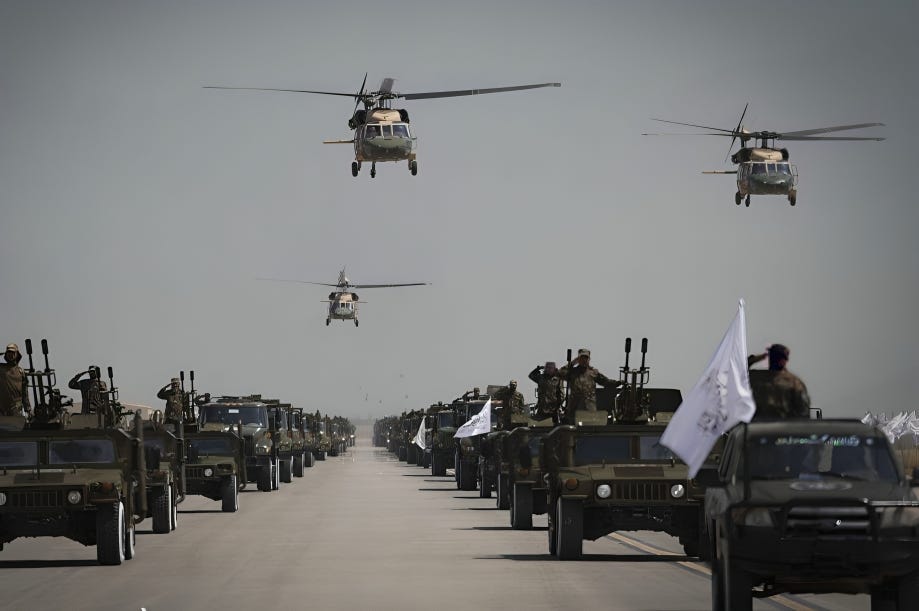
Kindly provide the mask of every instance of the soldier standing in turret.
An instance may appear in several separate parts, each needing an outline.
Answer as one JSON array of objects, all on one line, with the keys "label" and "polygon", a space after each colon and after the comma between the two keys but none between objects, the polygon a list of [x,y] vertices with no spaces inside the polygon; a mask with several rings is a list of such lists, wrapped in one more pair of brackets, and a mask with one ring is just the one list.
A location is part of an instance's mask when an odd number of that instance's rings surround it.
[{"label": "soldier standing in turret", "polygon": [[564,394],[563,381],[559,374],[555,362],[548,361],[544,367],[540,366],[535,367],[527,376],[537,385],[536,419],[552,418],[554,424],[560,423],[562,405],[564,401]]},{"label": "soldier standing in turret", "polygon": [[0,416],[23,416],[23,410],[29,412],[28,384],[26,374],[18,365],[22,357],[17,344],[13,343],[6,346],[4,357],[5,362],[0,363]]},{"label": "soldier standing in turret", "polygon": [[565,419],[567,424],[574,424],[574,415],[576,410],[597,411],[596,398],[596,384],[606,387],[618,388],[622,383],[618,380],[613,380],[607,377],[594,368],[590,366],[590,350],[582,348],[578,350],[577,358],[559,370],[560,377],[567,380],[570,395],[565,410]]},{"label": "soldier standing in turret", "polygon": [[512,414],[520,414],[524,413],[524,402],[523,395],[517,389],[517,380],[511,380],[507,386],[502,387],[495,392],[493,398],[502,401],[503,406],[500,412],[500,417],[501,425],[504,430],[509,430],[512,425],[511,418]]},{"label": "soldier standing in turret", "polygon": [[781,344],[772,344],[765,353],[748,356],[748,367],[768,357],[769,361],[768,370],[749,370],[750,384],[756,406],[754,420],[767,420],[791,418],[810,418],[810,401],[806,386],[801,379],[786,369],[790,353],[789,349]]},{"label": "soldier standing in turret", "polygon": [[[69,389],[79,390],[81,394],[82,400],[81,414],[96,414],[103,405],[99,376],[99,369],[91,364],[87,370],[75,374],[68,384]],[[84,375],[88,375],[88,379],[81,379]]]},{"label": "soldier standing in turret", "polygon": [[182,417],[184,406],[184,397],[182,392],[179,378],[172,378],[170,382],[157,392],[157,398],[166,401],[164,417],[165,421],[178,422]]}]

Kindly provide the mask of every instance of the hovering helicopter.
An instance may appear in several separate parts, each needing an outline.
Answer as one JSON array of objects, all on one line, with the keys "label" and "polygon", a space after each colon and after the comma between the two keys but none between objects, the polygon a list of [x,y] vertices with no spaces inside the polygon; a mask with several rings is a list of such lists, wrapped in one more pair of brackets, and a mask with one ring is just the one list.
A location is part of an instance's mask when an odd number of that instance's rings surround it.
[{"label": "hovering helicopter", "polygon": [[326,322],[327,327],[333,319],[340,320],[353,320],[355,325],[359,327],[358,312],[358,304],[363,303],[352,289],[399,287],[428,285],[426,282],[390,284],[366,284],[362,285],[352,284],[345,274],[345,269],[342,269],[339,274],[338,282],[334,284],[307,281],[269,278],[258,278],[262,280],[302,283],[334,287],[338,290],[329,293],[328,299],[322,301],[329,304]]},{"label": "hovering helicopter", "polygon": [[[376,162],[406,161],[411,175],[416,175],[418,168],[416,157],[416,139],[411,128],[408,112],[404,109],[392,109],[392,100],[401,98],[406,100],[457,97],[549,87],[560,87],[562,83],[549,83],[476,89],[414,93],[397,93],[392,90],[395,80],[385,77],[377,91],[366,91],[367,73],[357,93],[246,87],[208,86],[204,88],[221,89],[271,91],[320,94],[355,98],[355,105],[347,125],[356,133],[351,140],[326,140],[324,144],[353,144],[355,159],[351,165],[352,176],[357,177],[364,162],[371,162],[370,177],[376,177]],[[364,109],[357,109],[362,102]]]},{"label": "hovering helicopter", "polygon": [[[742,125],[747,109],[747,104],[736,127],[732,129],[727,129],[659,119],[651,120],[672,124],[714,130],[715,133],[698,133],[694,134],[676,133],[659,134],[649,133],[641,134],[650,136],[665,135],[689,135],[728,136],[732,138],[728,152],[731,161],[739,167],[735,171],[705,171],[704,174],[736,174],[737,191],[735,195],[735,204],[739,206],[743,200],[749,208],[751,195],[786,195],[791,206],[796,204],[798,177],[797,168],[788,162],[790,153],[787,148],[775,149],[775,140],[794,141],[883,141],[883,137],[855,137],[817,136],[821,134],[885,125],[881,123],[862,123],[780,133],[771,131],[749,131]],[[732,154],[731,149],[738,138],[742,147]],[[745,146],[749,140],[759,141],[759,147]]]}]

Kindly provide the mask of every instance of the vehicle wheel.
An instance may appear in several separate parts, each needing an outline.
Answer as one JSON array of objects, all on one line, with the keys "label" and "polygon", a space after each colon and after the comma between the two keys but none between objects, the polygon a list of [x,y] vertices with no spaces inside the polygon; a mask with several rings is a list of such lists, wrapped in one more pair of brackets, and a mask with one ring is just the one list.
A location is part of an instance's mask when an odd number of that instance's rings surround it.
[{"label": "vehicle wheel", "polygon": [[914,607],[916,601],[919,601],[919,571],[900,578],[897,588],[897,598],[898,596],[897,607],[898,611],[905,611]]},{"label": "vehicle wheel", "polygon": [[460,463],[462,467],[460,482],[460,488],[465,491],[471,491],[476,489],[476,482],[477,476],[476,469],[471,465],[461,460]]},{"label": "vehicle wheel", "polygon": [[127,517],[128,524],[124,526],[124,556],[125,560],[129,560],[135,558],[136,528],[132,517]]},{"label": "vehicle wheel", "polygon": [[171,513],[171,517],[170,524],[171,530],[175,530],[177,527],[177,517],[178,513],[177,508],[177,499],[176,492],[173,488],[172,493],[173,500],[172,502]]},{"label": "vehicle wheel", "polygon": [[150,504],[152,519],[152,528],[154,533],[161,534],[171,532],[172,497],[170,486],[165,486],[157,490]]},{"label": "vehicle wheel", "polygon": [[431,462],[431,468],[433,476],[446,476],[446,467],[444,458],[436,453],[432,453]]},{"label": "vehicle wheel", "polygon": [[796,204],[796,194],[789,194],[788,198],[791,206],[795,206]]},{"label": "vehicle wheel", "polygon": [[372,168],[370,172],[370,174],[371,178],[375,178],[376,174],[376,172],[375,168]]},{"label": "vehicle wheel", "polygon": [[328,318],[326,320],[326,326],[329,326],[330,324],[330,320],[332,319]]},{"label": "vehicle wheel", "polygon": [[295,477],[304,477],[304,456],[302,453],[293,457],[292,474]]},{"label": "vehicle wheel", "polygon": [[326,452],[324,451],[320,451],[318,454],[317,460],[324,461],[326,460]]},{"label": "vehicle wheel", "polygon": [[556,509],[557,551],[558,559],[563,560],[579,559],[582,553],[583,533],[583,506],[581,501],[559,498]]},{"label": "vehicle wheel", "polygon": [[280,472],[279,461],[276,460],[274,464],[272,464],[271,469],[271,473],[272,477],[271,482],[271,490],[279,490],[280,486]]},{"label": "vehicle wheel", "polygon": [[355,327],[359,327],[359,320],[357,319],[354,320]]},{"label": "vehicle wheel", "polygon": [[510,506],[510,496],[511,492],[507,474],[499,474],[497,480],[497,489],[496,493],[497,501],[497,508],[500,510],[508,510]]},{"label": "vehicle wheel", "polygon": [[224,478],[221,487],[222,512],[236,512],[238,509],[238,488],[236,475],[231,475]]},{"label": "vehicle wheel", "polygon": [[711,567],[711,587],[712,611],[726,611],[724,603],[724,595],[725,591],[724,576],[721,555],[719,552],[713,552]]},{"label": "vehicle wheel", "polygon": [[358,164],[355,160],[351,165],[351,172],[353,177],[357,177],[358,175],[359,169]]},{"label": "vehicle wheel", "polygon": [[751,196],[748,194],[745,199],[745,207],[749,207],[750,206],[750,202]]},{"label": "vehicle wheel", "polygon": [[738,567],[732,565],[729,550],[726,555],[722,557],[721,566],[725,590],[723,599],[727,610],[734,611],[752,611],[752,586],[750,573]]},{"label": "vehicle wheel", "polygon": [[291,466],[292,459],[287,459],[283,460],[279,460],[279,482],[288,483],[292,483],[292,464]]},{"label": "vehicle wheel", "polygon": [[269,491],[273,488],[271,484],[272,478],[270,466],[263,466],[259,468],[257,476],[257,487],[259,491]]},{"label": "vehicle wheel", "polygon": [[413,159],[410,163],[410,169],[411,173],[413,176],[417,175],[417,161]]},{"label": "vehicle wheel", "polygon": [[530,530],[532,527],[532,517],[533,495],[532,487],[528,485],[515,483],[513,489],[513,501],[511,504],[512,528],[516,530]]},{"label": "vehicle wheel", "polygon": [[487,478],[486,468],[483,463],[480,463],[478,470],[478,480],[479,494],[480,498],[490,498],[491,494],[491,482]]},{"label": "vehicle wheel", "polygon": [[120,501],[114,504],[98,506],[96,520],[97,561],[103,565],[121,565],[125,558],[124,505]]},{"label": "vehicle wheel", "polygon": [[742,200],[742,196],[740,192],[736,192],[735,195],[735,205],[740,206]]},{"label": "vehicle wheel", "polygon": [[315,465],[315,457],[311,451],[307,451],[305,454],[305,461],[306,459],[305,465],[308,469]]},{"label": "vehicle wheel", "polygon": [[554,509],[554,505],[551,505],[547,511],[548,521],[548,526],[547,530],[548,536],[548,540],[549,554],[553,556],[557,556],[557,543],[556,522],[557,520]]},{"label": "vehicle wheel", "polygon": [[461,489],[462,463],[458,451],[454,454],[454,477],[456,484],[457,489]]}]

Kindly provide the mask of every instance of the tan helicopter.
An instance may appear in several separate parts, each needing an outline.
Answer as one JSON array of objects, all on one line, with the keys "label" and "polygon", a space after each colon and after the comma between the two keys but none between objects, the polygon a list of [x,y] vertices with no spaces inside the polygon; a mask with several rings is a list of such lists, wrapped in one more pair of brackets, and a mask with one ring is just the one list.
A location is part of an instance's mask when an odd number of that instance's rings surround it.
[{"label": "tan helicopter", "polygon": [[[400,98],[407,100],[466,96],[549,87],[560,87],[562,83],[548,83],[490,88],[416,93],[397,93],[392,90],[394,79],[385,77],[377,91],[365,91],[367,77],[366,73],[361,87],[357,93],[246,87],[208,86],[204,88],[307,93],[355,98],[355,106],[347,125],[356,133],[351,140],[326,140],[325,144],[353,144],[355,159],[351,165],[352,176],[357,176],[364,162],[371,162],[370,177],[376,177],[376,162],[406,161],[412,175],[417,175],[416,139],[410,125],[408,112],[404,109],[395,109],[391,107],[392,100]],[[364,109],[357,109],[362,102]]]},{"label": "tan helicopter", "polygon": [[[790,154],[786,148],[776,149],[774,145],[775,140],[798,141],[883,141],[883,137],[853,137],[817,136],[821,134],[885,125],[881,123],[862,123],[780,133],[768,131],[750,131],[743,127],[742,123],[747,110],[747,104],[735,129],[725,129],[659,119],[651,120],[673,124],[715,130],[715,133],[702,133],[692,134],[676,133],[662,134],[646,133],[641,135],[693,135],[728,136],[732,138],[728,153],[731,160],[739,169],[731,171],[705,171],[704,174],[736,174],[737,190],[735,194],[735,204],[739,206],[743,200],[749,208],[751,195],[777,194],[786,196],[791,206],[796,204],[798,177],[797,168],[788,162]],[[742,147],[731,155],[734,142],[739,139]],[[759,147],[745,147],[750,139],[759,141]]]},{"label": "tan helicopter", "polygon": [[331,292],[324,302],[329,304],[326,325],[330,324],[331,320],[353,320],[355,325],[359,327],[358,312],[358,304],[363,303],[352,289],[398,287],[427,285],[427,282],[388,284],[367,284],[361,285],[351,284],[345,273],[345,269],[341,269],[338,282],[334,284],[307,281],[269,278],[258,278],[262,280],[302,283],[334,287],[339,290]]}]

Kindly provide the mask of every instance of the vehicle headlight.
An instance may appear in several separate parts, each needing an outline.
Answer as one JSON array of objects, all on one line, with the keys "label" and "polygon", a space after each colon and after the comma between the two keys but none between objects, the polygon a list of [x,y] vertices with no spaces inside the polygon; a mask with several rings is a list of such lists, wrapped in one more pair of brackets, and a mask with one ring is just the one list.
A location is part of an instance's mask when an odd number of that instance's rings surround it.
[{"label": "vehicle headlight", "polygon": [[681,498],[685,493],[685,487],[681,484],[674,484],[670,489],[670,493],[673,498]]},{"label": "vehicle headlight", "polygon": [[606,484],[602,484],[597,487],[596,493],[599,498],[606,499],[610,497],[611,493],[611,487]]},{"label": "vehicle headlight", "polygon": [[214,472],[212,468],[208,467],[209,468],[205,468],[203,472],[205,477],[212,477]]},{"label": "vehicle headlight", "polygon": [[82,493],[78,490],[70,490],[67,495],[67,501],[71,504],[75,505],[79,503],[82,499]]},{"label": "vehicle headlight", "polygon": [[769,509],[762,507],[754,507],[750,508],[736,508],[732,510],[732,517],[734,522],[741,525],[755,527],[766,527],[771,528],[775,527],[775,523],[772,514]]},{"label": "vehicle headlight", "polygon": [[0,506],[5,505],[7,501],[7,496],[4,492],[0,492]]}]

